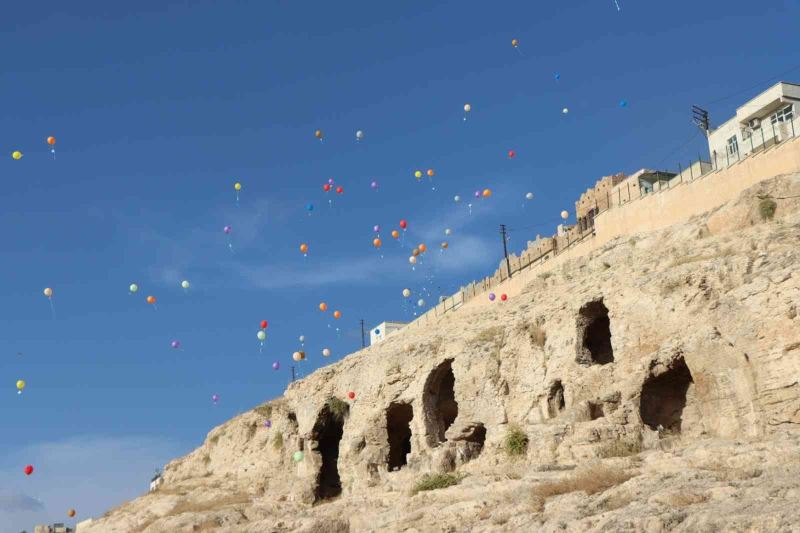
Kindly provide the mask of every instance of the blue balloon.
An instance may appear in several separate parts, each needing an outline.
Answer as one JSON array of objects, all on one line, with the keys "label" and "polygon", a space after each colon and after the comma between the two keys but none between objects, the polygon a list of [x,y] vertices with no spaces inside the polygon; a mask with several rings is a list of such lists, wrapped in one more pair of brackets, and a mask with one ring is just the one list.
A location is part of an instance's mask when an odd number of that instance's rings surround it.
[{"label": "blue balloon", "polygon": [[314,207],[313,204],[309,203],[306,207],[307,211],[313,211]]},{"label": "blue balloon", "polygon": [[622,99],[619,103],[619,106],[622,107],[626,107],[627,105],[627,101],[623,100]]},{"label": "blue balloon", "polygon": [[560,80],[561,75],[559,74],[561,73],[556,73],[554,77],[556,81],[557,80]]},{"label": "blue balloon", "polygon": [[380,333],[380,329],[377,329],[374,331],[376,335],[379,335]]}]

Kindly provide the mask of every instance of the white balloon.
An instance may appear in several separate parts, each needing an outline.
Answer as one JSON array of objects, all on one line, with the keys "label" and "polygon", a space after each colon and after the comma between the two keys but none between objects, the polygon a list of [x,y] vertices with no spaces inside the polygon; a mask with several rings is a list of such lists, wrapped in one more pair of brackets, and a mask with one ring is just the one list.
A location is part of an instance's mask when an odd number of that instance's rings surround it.
[{"label": "white balloon", "polygon": [[302,344],[303,342],[304,344],[305,338],[302,334],[299,338],[299,340]]},{"label": "white balloon", "polygon": [[190,286],[190,285],[189,281],[185,280],[184,279],[181,283],[182,288],[184,289],[188,289]]},{"label": "white balloon", "polygon": [[409,259],[409,263],[414,264],[418,263],[417,262],[417,258],[414,256],[410,256]]},{"label": "white balloon", "polygon": [[425,306],[425,301],[423,299],[419,299],[417,303],[418,306],[421,307]]},{"label": "white balloon", "polygon": [[266,333],[262,330],[261,330],[257,332],[257,337],[260,341],[264,341],[266,338]]},{"label": "white balloon", "polygon": [[411,293],[411,291],[410,290],[406,288],[407,289],[403,289],[402,293],[405,298],[406,298],[410,297]]},{"label": "white balloon", "polygon": [[356,132],[356,136],[357,140],[360,140],[364,138],[364,135],[363,131],[360,130]]},{"label": "white balloon", "polygon": [[445,231],[445,235],[450,236],[452,232],[451,229],[447,228]]},{"label": "white balloon", "polygon": [[326,348],[325,347],[322,351],[322,355],[325,357],[329,357],[331,354],[331,353],[330,349]]},{"label": "white balloon", "polygon": [[569,109],[565,107],[566,108],[563,108],[562,112],[563,114],[567,114],[569,113]]},{"label": "white balloon", "polygon": [[466,112],[470,112],[471,110],[471,106],[470,104],[466,104],[465,106],[464,104],[464,111]]},{"label": "white balloon", "polygon": [[569,213],[565,210],[566,211],[562,211],[561,214],[562,219],[567,220],[569,217]]},{"label": "white balloon", "polygon": [[457,196],[454,196],[454,201],[456,202],[460,202],[461,199],[459,195],[455,195]]},{"label": "white balloon", "polygon": [[527,200],[532,200],[534,197],[533,193],[529,192],[525,196]]}]

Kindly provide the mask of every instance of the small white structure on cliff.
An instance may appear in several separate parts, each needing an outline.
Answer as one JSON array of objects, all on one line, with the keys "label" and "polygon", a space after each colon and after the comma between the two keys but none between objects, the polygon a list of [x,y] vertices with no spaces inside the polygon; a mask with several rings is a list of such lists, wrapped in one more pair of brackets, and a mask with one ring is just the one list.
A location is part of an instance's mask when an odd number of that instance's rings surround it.
[{"label": "small white structure on cliff", "polygon": [[407,324],[403,322],[388,322],[388,321],[380,324],[370,329],[370,345],[374,345],[382,341],[390,334],[403,328]]}]

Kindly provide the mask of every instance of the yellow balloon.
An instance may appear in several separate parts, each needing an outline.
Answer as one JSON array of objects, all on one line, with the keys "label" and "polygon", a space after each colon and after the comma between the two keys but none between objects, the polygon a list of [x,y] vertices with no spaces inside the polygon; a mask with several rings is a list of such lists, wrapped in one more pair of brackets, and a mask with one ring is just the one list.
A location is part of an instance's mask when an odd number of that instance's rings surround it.
[{"label": "yellow balloon", "polygon": [[18,160],[22,158],[23,154],[19,151],[16,151],[12,152],[12,157],[13,159]]},{"label": "yellow balloon", "polygon": [[18,380],[16,383],[16,385],[17,389],[21,391],[22,390],[25,388],[26,384],[24,380]]},{"label": "yellow balloon", "polygon": [[47,297],[49,298],[51,297],[53,293],[52,289],[48,287],[43,290],[43,294]]},{"label": "yellow balloon", "polygon": [[517,47],[518,45],[518,40],[516,39],[512,39],[512,45],[513,47]]},{"label": "yellow balloon", "polygon": [[241,183],[237,182],[236,182],[234,186],[235,190],[239,191],[243,188],[242,187]]},{"label": "yellow balloon", "polygon": [[418,170],[414,174],[416,178],[419,179],[422,177],[422,172]]}]

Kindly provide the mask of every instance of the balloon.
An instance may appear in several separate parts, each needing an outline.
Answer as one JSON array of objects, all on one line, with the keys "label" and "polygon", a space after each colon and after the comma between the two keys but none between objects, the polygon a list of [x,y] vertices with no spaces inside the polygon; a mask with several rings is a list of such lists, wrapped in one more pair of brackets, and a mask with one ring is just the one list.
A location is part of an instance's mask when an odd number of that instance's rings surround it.
[{"label": "balloon", "polygon": [[47,297],[49,298],[52,297],[53,292],[51,288],[48,287],[43,290],[43,294]]},{"label": "balloon", "polygon": [[370,185],[372,189],[377,189],[378,187],[378,183],[376,181],[372,181]]},{"label": "balloon", "polygon": [[569,213],[565,210],[561,212],[561,215],[562,219],[567,220],[569,217]]},{"label": "balloon", "polygon": [[454,201],[456,202],[460,202],[461,199],[459,195],[455,195],[457,196],[454,196]]},{"label": "balloon", "polygon": [[423,299],[419,299],[417,303],[418,306],[421,307],[425,306],[425,301]]},{"label": "balloon", "polygon": [[627,105],[627,101],[623,100],[620,100],[619,105],[621,107],[626,107]]},{"label": "balloon", "polygon": [[407,227],[407,221],[404,219],[402,219],[399,224],[400,227],[405,230]]},{"label": "balloon", "polygon": [[69,509],[67,513],[68,517],[72,518],[73,517],[77,514],[76,513],[75,509]]},{"label": "balloon", "polygon": [[331,350],[327,348],[324,348],[322,351],[322,355],[325,357],[329,357],[331,354]]},{"label": "balloon", "polygon": [[527,200],[531,200],[535,197],[534,196],[532,192],[528,192],[525,196],[525,197]]},{"label": "balloon", "polygon": [[348,398],[352,400],[353,399],[355,398],[355,393],[353,391],[349,391],[351,392],[348,392]]},{"label": "balloon", "polygon": [[489,190],[488,188],[483,190],[482,195],[485,199],[486,198],[490,197],[492,193],[490,189]]},{"label": "balloon", "polygon": [[356,136],[357,140],[361,140],[364,138],[364,134],[363,131],[360,130],[356,132]]},{"label": "balloon", "polygon": [[516,48],[517,47],[519,43],[517,39],[512,39],[511,44],[512,42],[512,46]]},{"label": "balloon", "polygon": [[181,287],[184,289],[189,289],[190,285],[191,284],[187,281],[189,280],[183,280],[181,283]]},{"label": "balloon", "polygon": [[421,179],[423,175],[421,171],[420,170],[416,170],[418,171],[415,171],[414,175],[417,179]]},{"label": "balloon", "polygon": [[224,226],[223,231],[225,232],[223,233],[230,234],[232,231],[232,227],[230,226]]},{"label": "balloon", "polygon": [[411,293],[410,289],[407,288],[402,290],[402,295],[406,298],[410,297]]},{"label": "balloon", "polygon": [[293,459],[295,462],[299,462],[303,460],[303,452],[301,451],[295,451],[293,455]]},{"label": "balloon", "polygon": [[156,302],[156,298],[153,296],[148,296],[146,299],[147,303],[149,304],[153,304]]},{"label": "balloon", "polygon": [[562,113],[564,114],[568,114],[569,113],[569,109],[565,107],[565,108],[562,109]]},{"label": "balloon", "polygon": [[299,341],[301,344],[304,343],[305,339],[306,338],[302,335],[300,336],[299,337]]},{"label": "balloon", "polygon": [[452,230],[450,228],[446,228],[448,229],[445,229],[445,234],[446,236],[450,236],[452,234]]},{"label": "balloon", "polygon": [[24,469],[24,473],[29,476],[33,473],[34,469],[35,468],[31,465],[27,465]]},{"label": "balloon", "polygon": [[477,198],[479,198],[481,195],[481,191],[475,191],[474,193],[474,197]]},{"label": "balloon", "polygon": [[496,297],[494,293],[490,293],[488,296],[488,297],[490,301],[494,301]]},{"label": "balloon", "polygon": [[13,159],[18,160],[22,158],[23,154],[19,151],[16,151],[12,152],[12,157]]},{"label": "balloon", "polygon": [[446,241],[445,241],[441,243],[441,248],[443,249],[447,249],[449,245]]},{"label": "balloon", "polygon": [[277,362],[273,362],[272,366],[273,370],[279,370],[280,366],[280,363],[276,361]]},{"label": "balloon", "polygon": [[132,293],[136,293],[138,290],[138,285],[134,283],[129,286],[129,291]]},{"label": "balloon", "polygon": [[307,244],[303,243],[304,244],[301,244],[299,248],[302,253],[307,253],[308,249],[308,248]]},{"label": "balloon", "polygon": [[510,150],[508,153],[508,157],[510,158],[514,158],[516,154],[514,150]]},{"label": "balloon", "polygon": [[315,137],[322,140],[323,134],[321,130],[316,130],[315,133]]},{"label": "balloon", "polygon": [[375,225],[373,226],[373,230],[375,233],[379,233],[380,231],[380,227],[379,225]]},{"label": "balloon", "polygon": [[16,382],[16,386],[19,391],[21,391],[25,388],[26,384],[27,383],[23,380],[19,380]]},{"label": "balloon", "polygon": [[270,428],[272,424],[271,421],[272,420],[266,420],[264,424],[266,428]]},{"label": "balloon", "polygon": [[379,248],[381,247],[382,243],[381,239],[377,238],[376,237],[373,241],[373,243],[374,247]]},{"label": "balloon", "polygon": [[416,257],[417,256],[418,256],[420,252],[418,248],[414,248],[412,251],[412,255]]},{"label": "balloon", "polygon": [[242,187],[241,183],[237,182],[234,185],[234,187],[236,191],[240,191],[242,188]]},{"label": "balloon", "polygon": [[329,178],[328,180],[328,184],[333,185],[334,182],[333,178]]},{"label": "balloon", "polygon": [[420,244],[418,247],[420,253],[424,253],[427,249],[426,245],[424,244]]},{"label": "balloon", "polygon": [[313,204],[309,203],[306,206],[306,210],[310,212],[313,211],[314,207]]},{"label": "balloon", "polygon": [[380,335],[380,329],[375,329],[374,331],[376,335]]},{"label": "balloon", "polygon": [[505,294],[501,294],[501,301],[506,301],[507,299],[507,295]]},{"label": "balloon", "polygon": [[214,394],[213,394],[211,398],[214,403],[216,403],[219,399],[218,395]]},{"label": "balloon", "polygon": [[556,73],[554,77],[556,81],[560,80],[561,75],[559,74],[561,73]]},{"label": "balloon", "polygon": [[341,312],[337,310],[335,311],[334,311],[333,315],[335,319],[339,319],[341,316]]},{"label": "balloon", "polygon": [[260,324],[261,329],[265,329],[268,327],[268,323],[266,320],[262,320]]},{"label": "balloon", "polygon": [[325,192],[326,192],[330,191],[331,187],[331,185],[327,183],[323,185],[323,188]]},{"label": "balloon", "polygon": [[465,106],[464,104],[464,111],[468,113],[469,112],[471,111],[471,106],[470,104],[466,104]]},{"label": "balloon", "polygon": [[427,170],[427,174],[429,177],[433,177],[434,175],[434,171],[433,169],[429,169]]},{"label": "balloon", "polygon": [[298,362],[304,359],[304,353],[300,351],[295,351],[297,352],[294,352],[292,357],[295,362]]},{"label": "balloon", "polygon": [[258,340],[263,342],[266,338],[266,334],[263,330],[259,330],[257,333],[257,336]]},{"label": "balloon", "polygon": [[319,305],[320,312],[321,311],[326,311],[328,307],[326,303],[325,302],[321,302]]},{"label": "balloon", "polygon": [[50,136],[48,137],[47,138],[47,143],[52,146],[53,145],[55,145],[56,141],[55,137],[51,136]]},{"label": "balloon", "polygon": [[173,340],[171,343],[171,347],[175,349],[179,349],[181,345],[181,343],[177,340]]},{"label": "balloon", "polygon": [[342,186],[338,186],[336,189],[336,193],[338,194],[342,194],[343,192],[344,191]]},{"label": "balloon", "polygon": [[415,255],[414,257],[413,255],[409,257],[409,263],[414,264],[418,263],[417,262],[417,259]]},{"label": "balloon", "polygon": [[396,239],[400,238],[399,237],[399,232],[397,230],[393,230],[391,233],[392,237]]}]

